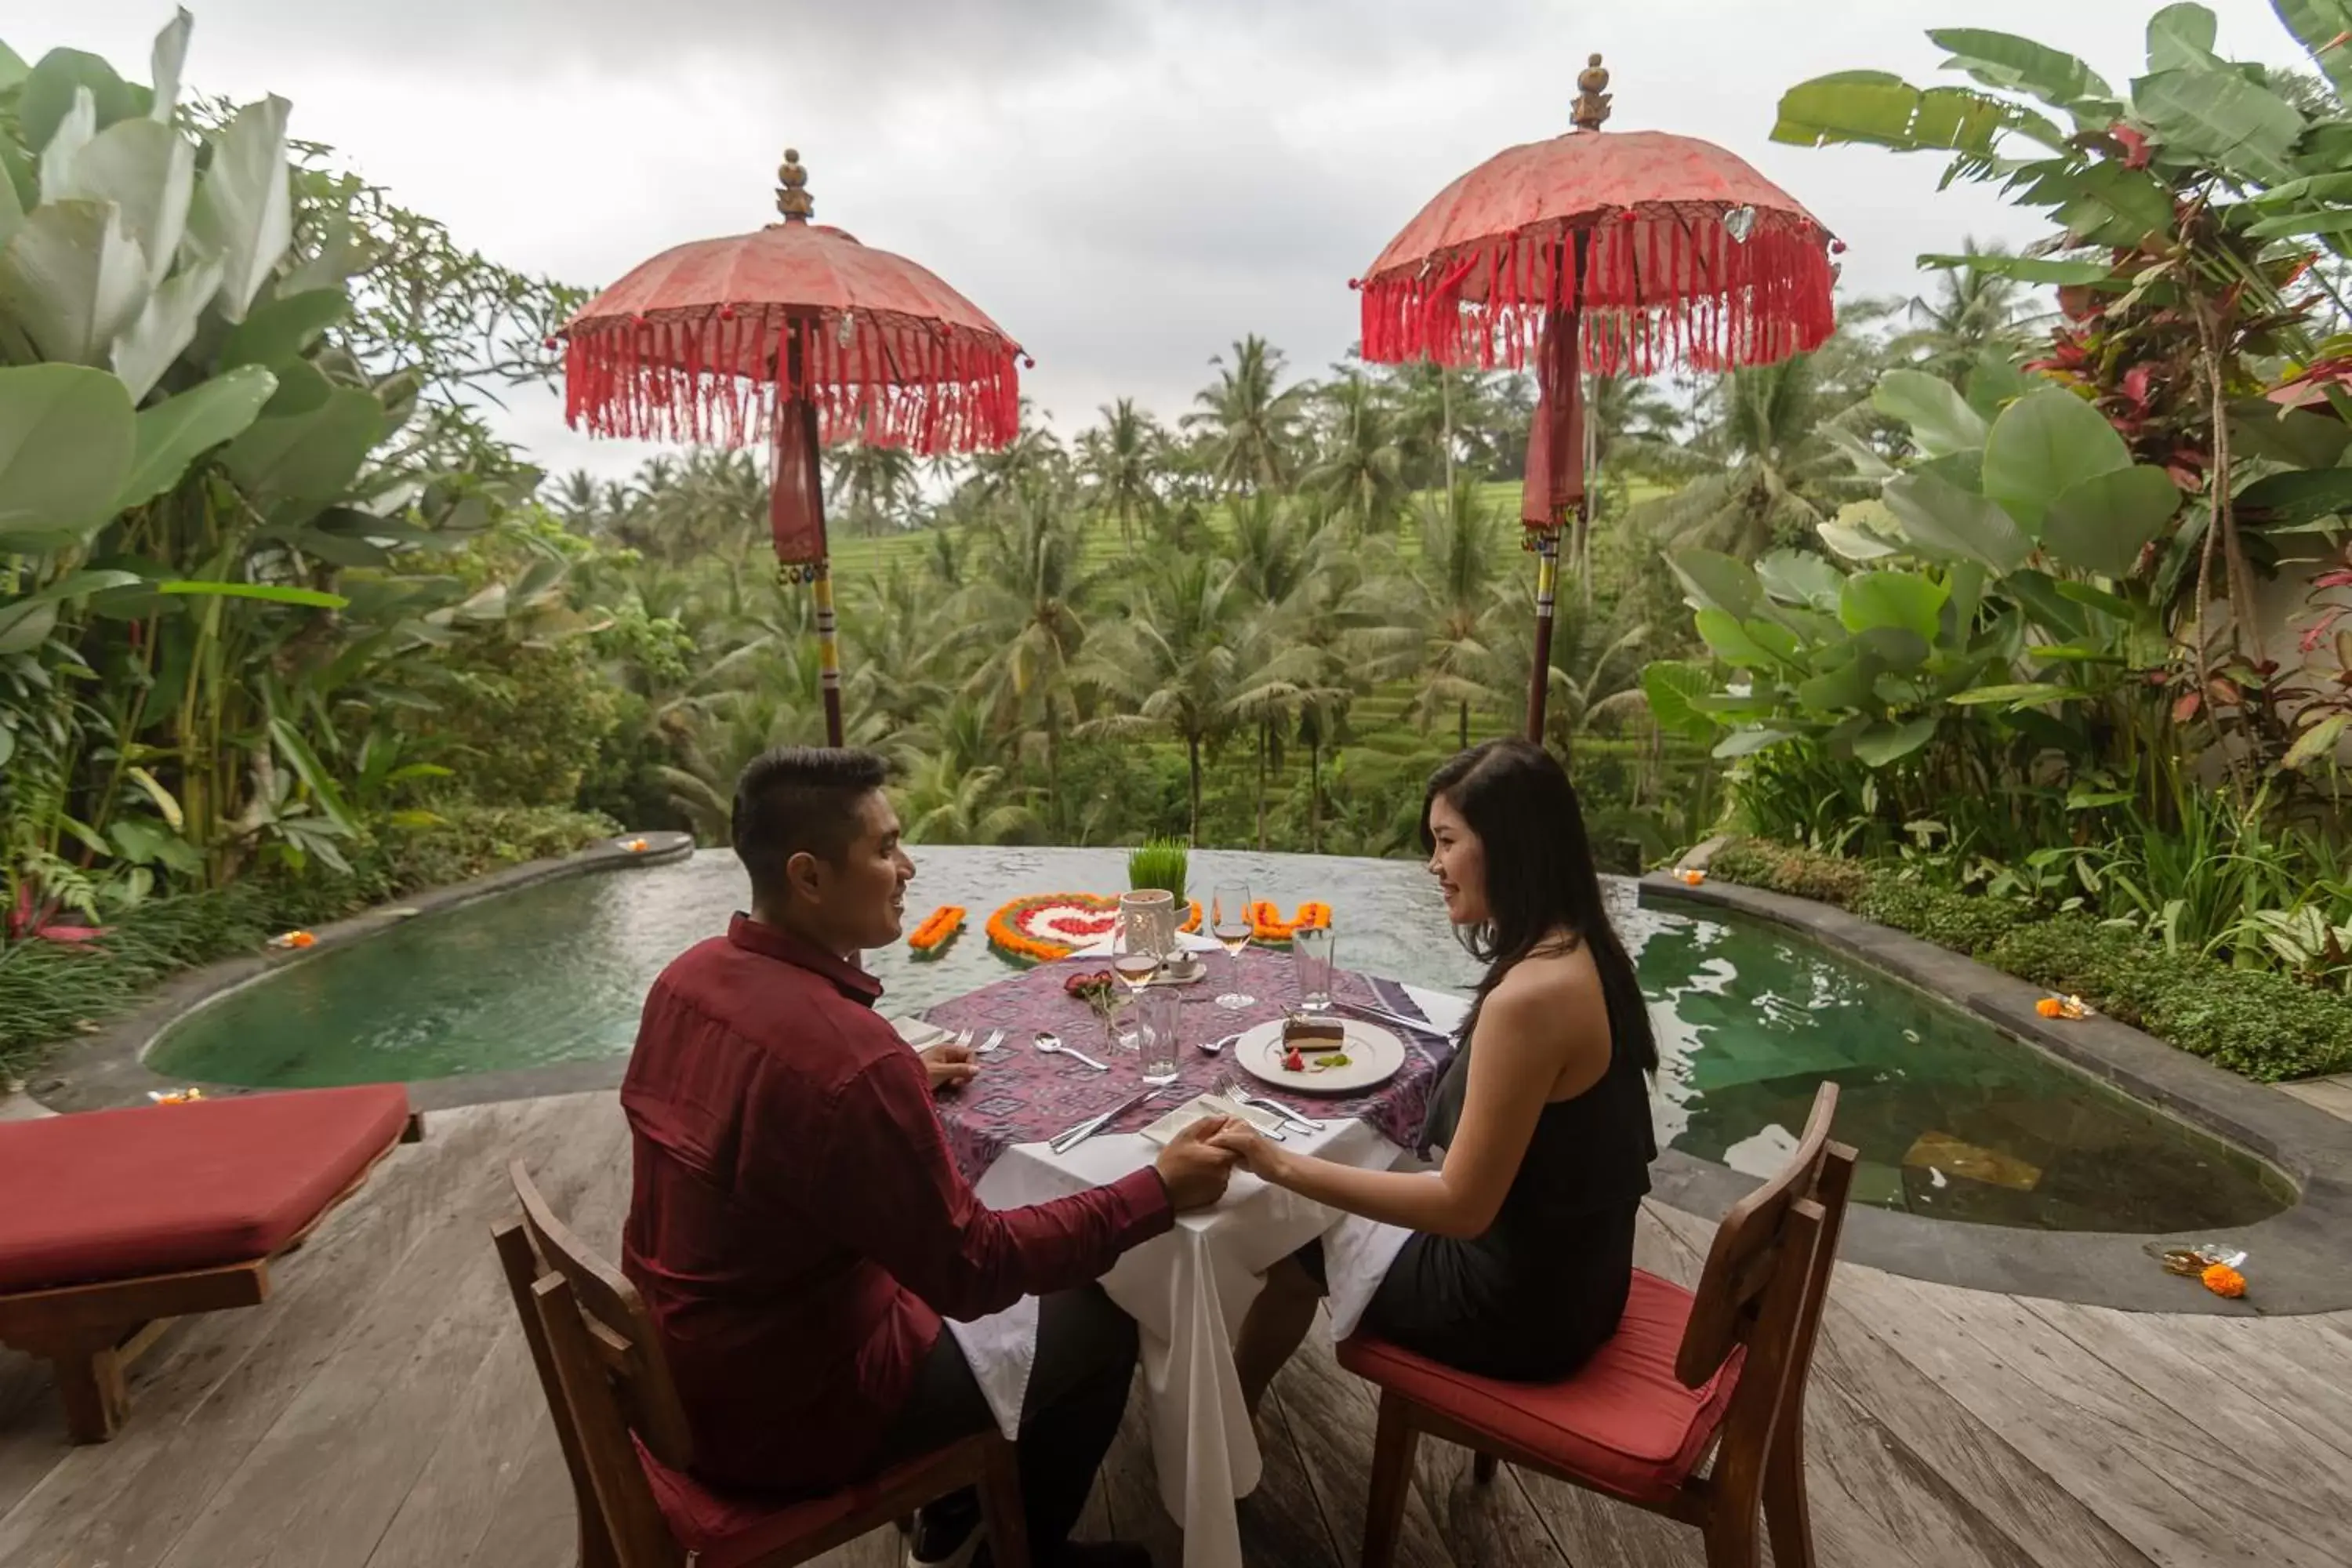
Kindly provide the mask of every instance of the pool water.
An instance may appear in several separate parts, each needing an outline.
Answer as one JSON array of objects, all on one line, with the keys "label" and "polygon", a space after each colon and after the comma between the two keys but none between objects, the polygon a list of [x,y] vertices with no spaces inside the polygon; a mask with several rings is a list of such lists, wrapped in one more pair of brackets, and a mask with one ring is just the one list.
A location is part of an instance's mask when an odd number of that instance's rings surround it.
[{"label": "pool water", "polygon": [[[2287,1208],[2294,1192],[2263,1164],[2069,1068],[1970,1016],[1774,926],[1725,915],[1638,908],[1631,883],[1614,882],[1612,907],[1650,998],[1662,1058],[1652,1101],[1661,1144],[1759,1176],[1780,1167],[1822,1079],[1842,1085],[1838,1135],[1859,1150],[1855,1201],[1939,1218],[2042,1229],[2166,1232],[2243,1225]],[[609,1058],[629,1050],[644,992],[671,956],[723,927],[746,893],[732,856],[705,851],[686,863],[569,878],[435,914],[308,960],[217,1000],[173,1026],[150,1053],[153,1070],[175,1079],[262,1087],[402,1081]],[[1425,872],[1407,862],[1200,852],[1192,862],[1195,888],[1239,876],[1286,910],[1310,898],[1332,904],[1341,965],[1465,992],[1480,970],[1455,941]],[[1124,887],[1123,851],[942,847],[919,850],[908,921],[941,903],[968,908],[967,929],[940,959],[915,961],[902,945],[868,955],[893,1013],[915,1012],[1012,973],[989,949],[982,928],[990,910],[1024,893]]]}]

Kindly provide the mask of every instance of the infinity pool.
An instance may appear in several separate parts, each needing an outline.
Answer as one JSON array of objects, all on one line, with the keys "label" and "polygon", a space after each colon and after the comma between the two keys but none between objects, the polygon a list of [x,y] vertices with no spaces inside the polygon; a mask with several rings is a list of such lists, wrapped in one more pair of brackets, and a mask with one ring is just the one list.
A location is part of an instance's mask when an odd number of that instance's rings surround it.
[{"label": "infinity pool", "polygon": [[[1780,1164],[1821,1080],[1842,1085],[1839,1135],[1861,1152],[1854,1200],[1934,1217],[2044,1229],[2159,1232],[2244,1225],[2290,1206],[2294,1190],[2261,1163],[2070,1069],[1971,1016],[1778,928],[1729,916],[1643,910],[1622,881],[1611,887],[1620,930],[1635,952],[1663,1054],[1652,1101],[1662,1144],[1759,1176]],[[733,857],[707,851],[682,864],[570,878],[435,914],[300,963],[220,999],[174,1026],[149,1054],[154,1070],[176,1079],[263,1087],[410,1080],[607,1058],[628,1051],[645,989],[672,955],[722,927],[745,895]],[[1466,990],[1480,971],[1454,940],[1425,873],[1409,862],[1202,853],[1192,863],[1195,887],[1238,875],[1286,910],[1308,898],[1333,905],[1341,964],[1443,989]],[[971,910],[965,932],[940,960],[913,962],[902,946],[869,955],[892,1012],[913,1012],[1012,973],[988,948],[981,925],[997,904],[1029,892],[1124,887],[1123,851],[940,847],[922,849],[908,918],[950,902]]]}]

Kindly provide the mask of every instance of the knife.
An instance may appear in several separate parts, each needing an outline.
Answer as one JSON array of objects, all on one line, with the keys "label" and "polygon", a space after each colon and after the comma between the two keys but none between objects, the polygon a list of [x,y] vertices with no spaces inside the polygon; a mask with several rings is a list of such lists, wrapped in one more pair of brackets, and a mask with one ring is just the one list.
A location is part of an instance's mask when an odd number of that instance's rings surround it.
[{"label": "knife", "polygon": [[1160,1092],[1157,1087],[1143,1090],[1111,1109],[1084,1121],[1058,1135],[1048,1143],[1049,1150],[1058,1154],[1065,1152],[1094,1135],[1108,1123]]}]

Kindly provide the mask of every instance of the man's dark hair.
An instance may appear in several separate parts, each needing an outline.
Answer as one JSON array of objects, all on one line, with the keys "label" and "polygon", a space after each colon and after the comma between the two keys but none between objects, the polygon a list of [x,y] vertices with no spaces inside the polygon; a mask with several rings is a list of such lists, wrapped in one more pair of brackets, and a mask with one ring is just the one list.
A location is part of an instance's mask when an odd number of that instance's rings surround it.
[{"label": "man's dark hair", "polygon": [[782,746],[767,751],[746,766],[737,783],[731,816],[731,844],[749,874],[756,900],[781,903],[786,891],[785,868],[793,856],[805,851],[837,865],[857,832],[859,802],[885,784],[887,766],[881,756],[865,750]]}]

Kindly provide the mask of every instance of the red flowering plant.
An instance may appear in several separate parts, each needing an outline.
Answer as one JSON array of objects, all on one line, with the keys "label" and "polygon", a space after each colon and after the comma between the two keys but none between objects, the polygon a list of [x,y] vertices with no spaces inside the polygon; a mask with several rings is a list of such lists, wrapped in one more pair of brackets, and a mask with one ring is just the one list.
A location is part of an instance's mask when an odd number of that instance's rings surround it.
[{"label": "red flowering plant", "polygon": [[1119,1001],[1116,976],[1108,970],[1073,973],[1065,980],[1066,994],[1086,1004],[1098,1019],[1108,1024],[1118,1009]]}]

